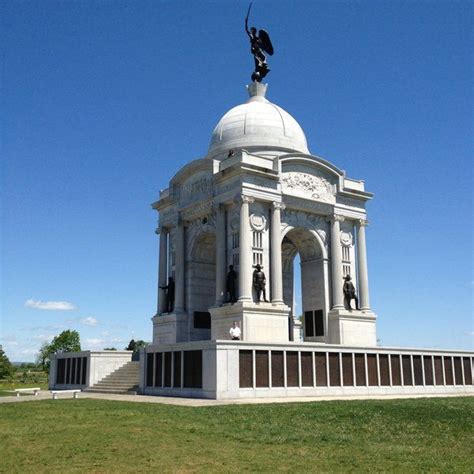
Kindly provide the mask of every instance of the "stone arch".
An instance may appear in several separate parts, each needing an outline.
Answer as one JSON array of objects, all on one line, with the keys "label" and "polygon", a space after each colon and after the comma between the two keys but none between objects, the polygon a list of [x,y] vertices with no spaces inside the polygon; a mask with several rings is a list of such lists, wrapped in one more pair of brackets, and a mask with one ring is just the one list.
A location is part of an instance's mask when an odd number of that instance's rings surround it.
[{"label": "stone arch", "polygon": [[205,226],[189,240],[188,247],[188,258],[186,264],[186,272],[187,276],[186,287],[186,297],[190,340],[201,340],[210,339],[210,314],[209,317],[209,325],[203,324],[206,319],[205,313],[208,313],[210,307],[214,305],[216,292],[216,257],[215,253],[216,243],[216,237],[214,229],[210,226]]},{"label": "stone arch", "polygon": [[[297,317],[302,314],[306,323],[304,329],[304,340],[326,342],[329,292],[329,286],[327,252],[323,241],[316,231],[300,227],[288,226],[283,233],[281,246],[282,260],[283,297],[284,301],[292,310],[293,317]],[[295,270],[294,266],[295,258],[298,253],[300,257],[301,285],[301,307],[295,311],[294,302],[295,297],[294,282]]]}]

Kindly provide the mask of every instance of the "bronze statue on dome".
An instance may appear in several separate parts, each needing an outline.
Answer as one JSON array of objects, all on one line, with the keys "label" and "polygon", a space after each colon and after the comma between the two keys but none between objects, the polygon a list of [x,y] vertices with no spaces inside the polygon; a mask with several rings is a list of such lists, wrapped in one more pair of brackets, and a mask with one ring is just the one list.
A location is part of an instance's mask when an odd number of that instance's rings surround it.
[{"label": "bronze statue on dome", "polygon": [[264,77],[270,72],[266,59],[265,52],[269,55],[273,55],[274,51],[269,35],[265,30],[261,29],[257,32],[257,28],[251,27],[249,31],[248,22],[252,3],[250,3],[247,15],[245,21],[245,29],[248,36],[249,36],[251,48],[251,52],[254,57],[255,65],[255,70],[252,74],[251,79],[255,82],[261,82]]}]

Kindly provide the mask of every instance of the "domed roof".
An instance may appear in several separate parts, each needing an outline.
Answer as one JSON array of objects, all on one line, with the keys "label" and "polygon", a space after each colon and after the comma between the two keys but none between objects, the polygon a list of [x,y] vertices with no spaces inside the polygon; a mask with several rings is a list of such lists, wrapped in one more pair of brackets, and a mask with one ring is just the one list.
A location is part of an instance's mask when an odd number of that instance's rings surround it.
[{"label": "domed roof", "polygon": [[229,110],[221,119],[212,133],[208,156],[213,157],[228,150],[238,148],[252,149],[252,151],[274,149],[286,151],[294,151],[304,153],[309,153],[305,134],[295,119],[284,110],[266,99],[265,94],[267,85],[255,82],[248,87],[250,98],[245,104],[239,105]]}]

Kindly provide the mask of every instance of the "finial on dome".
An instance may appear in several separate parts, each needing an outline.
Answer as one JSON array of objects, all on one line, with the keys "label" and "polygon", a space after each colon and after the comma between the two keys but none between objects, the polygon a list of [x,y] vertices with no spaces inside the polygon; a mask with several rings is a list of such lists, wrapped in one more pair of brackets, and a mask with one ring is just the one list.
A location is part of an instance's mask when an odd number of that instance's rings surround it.
[{"label": "finial on dome", "polygon": [[247,86],[248,92],[251,99],[256,100],[260,100],[265,99],[265,95],[267,90],[268,84],[263,84],[260,82],[253,82]]}]

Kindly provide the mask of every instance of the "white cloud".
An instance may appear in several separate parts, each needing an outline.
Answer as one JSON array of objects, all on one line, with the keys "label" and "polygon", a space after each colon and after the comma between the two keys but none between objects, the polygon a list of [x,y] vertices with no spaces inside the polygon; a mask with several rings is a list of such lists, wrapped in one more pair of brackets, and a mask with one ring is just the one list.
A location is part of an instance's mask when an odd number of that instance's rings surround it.
[{"label": "white cloud", "polygon": [[39,335],[35,335],[31,337],[31,339],[44,341],[51,340],[56,336],[54,335],[45,335],[41,334]]},{"label": "white cloud", "polygon": [[65,301],[42,301],[38,300],[28,299],[25,303],[25,307],[36,309],[44,310],[69,311],[77,309],[72,303]]},{"label": "white cloud", "polygon": [[80,319],[80,321],[83,325],[90,326],[95,326],[98,324],[98,320],[95,318],[90,316],[85,318]]},{"label": "white cloud", "polygon": [[472,337],[474,336],[474,331],[465,331],[465,334]]},{"label": "white cloud", "polygon": [[96,346],[102,344],[103,344],[104,340],[103,339],[95,338],[88,338],[90,339],[85,339],[85,341],[84,341],[86,345]]}]

